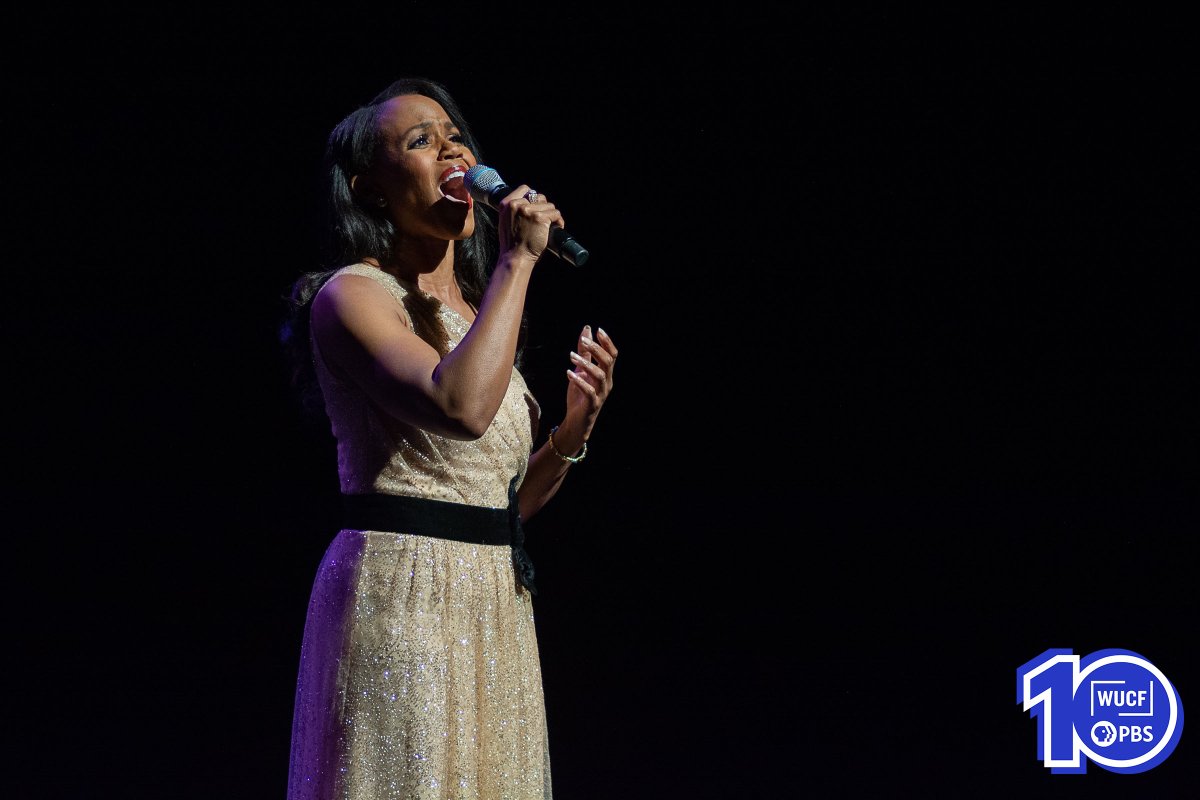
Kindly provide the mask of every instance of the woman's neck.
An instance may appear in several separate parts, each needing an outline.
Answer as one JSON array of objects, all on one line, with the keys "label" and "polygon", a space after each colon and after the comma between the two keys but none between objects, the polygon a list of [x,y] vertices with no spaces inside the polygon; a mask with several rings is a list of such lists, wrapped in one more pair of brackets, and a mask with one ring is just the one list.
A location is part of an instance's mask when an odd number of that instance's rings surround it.
[{"label": "woman's neck", "polygon": [[398,244],[391,258],[384,264],[368,258],[368,263],[372,263],[402,281],[415,286],[421,291],[453,307],[463,304],[461,291],[455,276],[454,250],[452,241],[440,240],[433,242]]}]

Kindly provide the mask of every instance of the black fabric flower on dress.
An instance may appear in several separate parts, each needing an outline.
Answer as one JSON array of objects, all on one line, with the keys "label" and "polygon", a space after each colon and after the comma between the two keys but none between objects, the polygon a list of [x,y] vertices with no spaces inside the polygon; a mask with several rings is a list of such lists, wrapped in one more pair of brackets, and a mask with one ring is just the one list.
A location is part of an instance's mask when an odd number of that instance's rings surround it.
[{"label": "black fabric flower on dress", "polygon": [[520,516],[516,488],[518,477],[514,476],[510,483],[508,492],[512,555],[515,573],[518,581],[527,588],[530,593],[536,596],[537,592],[534,582],[534,566],[524,547],[524,533]]}]

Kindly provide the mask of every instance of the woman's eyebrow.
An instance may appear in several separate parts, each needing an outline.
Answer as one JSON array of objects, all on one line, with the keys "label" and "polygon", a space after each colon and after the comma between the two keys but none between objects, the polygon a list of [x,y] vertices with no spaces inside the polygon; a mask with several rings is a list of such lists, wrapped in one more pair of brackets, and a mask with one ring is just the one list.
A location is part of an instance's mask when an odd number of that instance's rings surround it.
[{"label": "woman's eyebrow", "polygon": [[[401,137],[406,137],[415,130],[427,130],[437,125],[437,120],[429,120],[415,124],[401,133]],[[442,127],[448,130],[458,127],[452,120],[443,120]]]}]

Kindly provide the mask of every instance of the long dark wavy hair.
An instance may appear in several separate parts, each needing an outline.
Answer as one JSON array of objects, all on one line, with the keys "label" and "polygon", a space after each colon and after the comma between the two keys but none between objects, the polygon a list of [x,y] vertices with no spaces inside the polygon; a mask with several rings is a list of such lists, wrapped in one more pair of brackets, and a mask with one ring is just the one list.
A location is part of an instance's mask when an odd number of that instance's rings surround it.
[{"label": "long dark wavy hair", "polygon": [[[349,114],[333,129],[326,143],[322,169],[324,188],[324,236],[319,268],[301,274],[285,295],[285,318],[278,331],[288,365],[290,382],[306,414],[323,415],[324,407],[314,368],[310,336],[311,301],[321,287],[339,268],[371,257],[385,263],[390,259],[395,227],[383,210],[356,196],[349,185],[352,176],[369,172],[382,141],[379,126],[380,105],[393,98],[405,95],[423,95],[438,102],[461,133],[465,144],[482,163],[481,149],[457,103],[442,83],[422,77],[407,77],[395,81],[364,105]],[[475,232],[471,237],[454,242],[455,278],[467,302],[478,309],[495,264],[497,245],[495,212],[478,202],[474,204]],[[445,356],[448,351],[448,336],[437,315],[441,302],[408,284],[405,304],[418,335]],[[522,314],[515,364],[520,366],[528,322]]]}]

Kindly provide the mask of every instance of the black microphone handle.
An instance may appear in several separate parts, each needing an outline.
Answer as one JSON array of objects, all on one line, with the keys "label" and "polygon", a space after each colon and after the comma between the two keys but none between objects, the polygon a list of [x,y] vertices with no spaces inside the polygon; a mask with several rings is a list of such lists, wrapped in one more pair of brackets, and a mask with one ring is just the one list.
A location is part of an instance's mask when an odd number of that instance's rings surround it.
[{"label": "black microphone handle", "polygon": [[[552,224],[546,249],[558,257],[576,266],[584,266],[589,256],[589,252],[573,236],[569,234],[559,224]],[[488,193],[488,205],[493,208],[499,208],[500,203],[511,190],[509,186],[501,182]]]},{"label": "black microphone handle", "polygon": [[547,248],[560,258],[576,266],[582,266],[587,260],[590,253],[558,224],[552,224],[550,231]]}]

